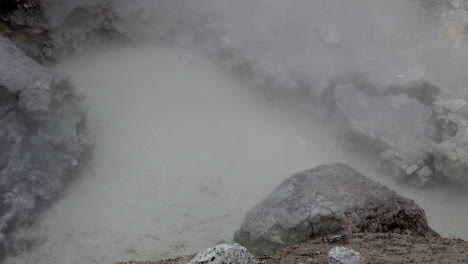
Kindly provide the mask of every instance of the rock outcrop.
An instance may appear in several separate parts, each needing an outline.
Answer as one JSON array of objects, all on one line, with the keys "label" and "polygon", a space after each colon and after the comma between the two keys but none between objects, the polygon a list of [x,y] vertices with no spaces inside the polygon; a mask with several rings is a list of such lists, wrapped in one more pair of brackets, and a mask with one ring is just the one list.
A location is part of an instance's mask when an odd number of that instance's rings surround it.
[{"label": "rock outcrop", "polygon": [[235,241],[246,247],[252,254],[270,254],[276,250],[293,244],[305,241],[315,236],[326,235],[345,230],[353,230],[371,232],[411,232],[417,234],[424,234],[432,232],[428,225],[424,211],[412,201],[401,196],[387,188],[365,177],[347,165],[339,164],[323,165],[297,174],[286,180],[278,187],[263,201],[248,212],[240,229],[234,236]]},{"label": "rock outcrop", "polygon": [[86,135],[85,126],[85,114],[80,105],[81,100],[67,78],[40,65],[26,55],[7,39],[0,37],[0,216],[0,236],[4,237],[0,243],[8,242],[8,236],[3,235],[14,228],[31,220],[34,213],[39,211],[54,199],[62,188],[64,183],[82,163],[91,145]]}]

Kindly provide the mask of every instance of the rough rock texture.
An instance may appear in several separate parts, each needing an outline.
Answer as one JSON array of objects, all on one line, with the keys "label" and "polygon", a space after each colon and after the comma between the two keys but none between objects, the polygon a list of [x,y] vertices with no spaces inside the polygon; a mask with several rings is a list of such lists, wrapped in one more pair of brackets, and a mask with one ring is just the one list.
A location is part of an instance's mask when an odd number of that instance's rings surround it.
[{"label": "rough rock texture", "polygon": [[358,252],[348,248],[338,246],[331,249],[328,256],[328,263],[331,264],[364,264],[365,262],[363,257]]},{"label": "rough rock texture", "polygon": [[246,264],[255,264],[256,262],[255,258],[252,254],[247,251],[247,249],[237,244],[232,245],[228,244],[221,244],[211,248],[210,248],[200,253],[193,258],[188,264],[223,264],[227,263]]},{"label": "rough rock texture", "polygon": [[347,165],[339,164],[332,165],[322,165],[295,175],[286,180],[269,195],[265,200],[248,212],[240,229],[234,236],[235,240],[254,254],[268,254],[280,248],[304,241],[316,236],[329,234],[344,230],[355,230],[373,232],[400,232],[404,230],[421,234],[432,232],[428,226],[424,211],[412,201],[400,196],[387,188],[365,177]]},{"label": "rough rock texture", "polygon": [[255,254],[268,254],[280,248],[309,239],[315,236],[329,234],[344,230],[356,230],[374,232],[383,232],[407,230],[421,234],[430,232],[424,211],[412,201],[398,195],[394,192],[360,174],[349,166],[340,164],[324,165],[297,174],[286,180],[271,194],[261,203],[248,212],[240,229],[234,236],[235,240]]},{"label": "rough rock texture", "polygon": [[[67,78],[40,65],[28,57],[7,39],[0,37],[0,213],[0,236],[4,237],[4,233],[30,220],[34,213],[38,211],[56,197],[68,176],[78,168],[90,146],[88,139],[85,135],[84,118],[84,111],[79,107],[80,100]],[[0,244],[8,240],[7,236]]]}]

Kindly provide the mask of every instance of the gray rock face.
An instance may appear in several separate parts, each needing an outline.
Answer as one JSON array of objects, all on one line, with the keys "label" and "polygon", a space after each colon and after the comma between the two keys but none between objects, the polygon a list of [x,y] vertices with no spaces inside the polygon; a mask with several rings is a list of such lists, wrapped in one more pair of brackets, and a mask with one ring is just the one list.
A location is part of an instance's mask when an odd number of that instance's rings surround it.
[{"label": "gray rock face", "polygon": [[210,248],[200,253],[193,258],[188,264],[223,264],[227,263],[246,264],[255,264],[256,262],[255,258],[252,254],[247,251],[247,249],[237,244],[232,245],[228,244],[221,244],[211,248]]},{"label": "gray rock face", "polygon": [[90,146],[89,141],[84,133],[84,111],[79,107],[80,98],[74,92],[73,86],[69,82],[67,78],[43,67],[28,57],[8,40],[0,36],[0,234],[7,232],[13,228],[30,220],[34,214],[56,197],[68,175],[72,174],[80,165]]},{"label": "gray rock face", "polygon": [[330,250],[328,257],[328,263],[331,264],[364,264],[365,262],[363,257],[357,252],[351,249],[350,249],[343,247],[335,247]]},{"label": "gray rock face", "polygon": [[365,177],[347,165],[339,164],[320,166],[297,174],[286,180],[278,187],[263,201],[248,212],[240,229],[234,236],[235,241],[246,247],[252,254],[269,254],[278,249],[297,243],[305,241],[314,236],[330,234],[346,229],[355,229],[360,231],[377,232],[386,232],[406,230],[417,233],[432,232],[428,226],[424,211],[412,201],[400,196],[387,188]]}]

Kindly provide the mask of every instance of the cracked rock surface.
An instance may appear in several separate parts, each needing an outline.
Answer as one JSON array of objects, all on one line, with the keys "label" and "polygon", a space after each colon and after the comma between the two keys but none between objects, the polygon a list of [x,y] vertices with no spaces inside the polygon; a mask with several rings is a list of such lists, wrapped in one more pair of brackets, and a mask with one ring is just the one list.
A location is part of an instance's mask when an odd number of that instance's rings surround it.
[{"label": "cracked rock surface", "polygon": [[293,244],[305,241],[316,236],[331,234],[345,230],[368,232],[410,232],[416,234],[433,233],[428,226],[424,210],[410,200],[399,195],[387,188],[365,177],[347,165],[339,164],[323,165],[297,174],[287,179],[279,186],[263,201],[248,212],[240,229],[235,235],[235,241],[244,246],[255,255],[270,254],[275,251]]}]

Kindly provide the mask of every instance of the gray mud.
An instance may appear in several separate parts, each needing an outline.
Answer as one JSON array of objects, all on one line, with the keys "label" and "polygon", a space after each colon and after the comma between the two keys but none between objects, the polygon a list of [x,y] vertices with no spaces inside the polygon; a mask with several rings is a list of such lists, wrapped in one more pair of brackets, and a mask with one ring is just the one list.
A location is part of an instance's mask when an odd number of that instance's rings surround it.
[{"label": "gray mud", "polygon": [[284,179],[299,171],[324,163],[343,162],[412,199],[426,210],[431,227],[445,235],[468,239],[468,212],[467,195],[441,188],[416,191],[413,187],[396,185],[391,179],[378,176],[374,168],[376,161],[344,150],[336,140],[335,133],[314,118],[313,114],[300,109],[272,103],[248,85],[228,74],[202,55],[189,51],[172,50],[159,46],[143,48],[122,48],[96,52],[63,61],[56,67],[71,74],[71,80],[86,97],[85,104],[89,108],[88,123],[96,143],[93,161],[78,180],[66,190],[61,199],[42,215],[34,232],[29,234],[39,240],[39,245],[25,253],[9,257],[5,263],[77,263],[109,263],[125,260],[152,260],[197,252],[223,240],[230,241],[248,209],[258,203]]}]

